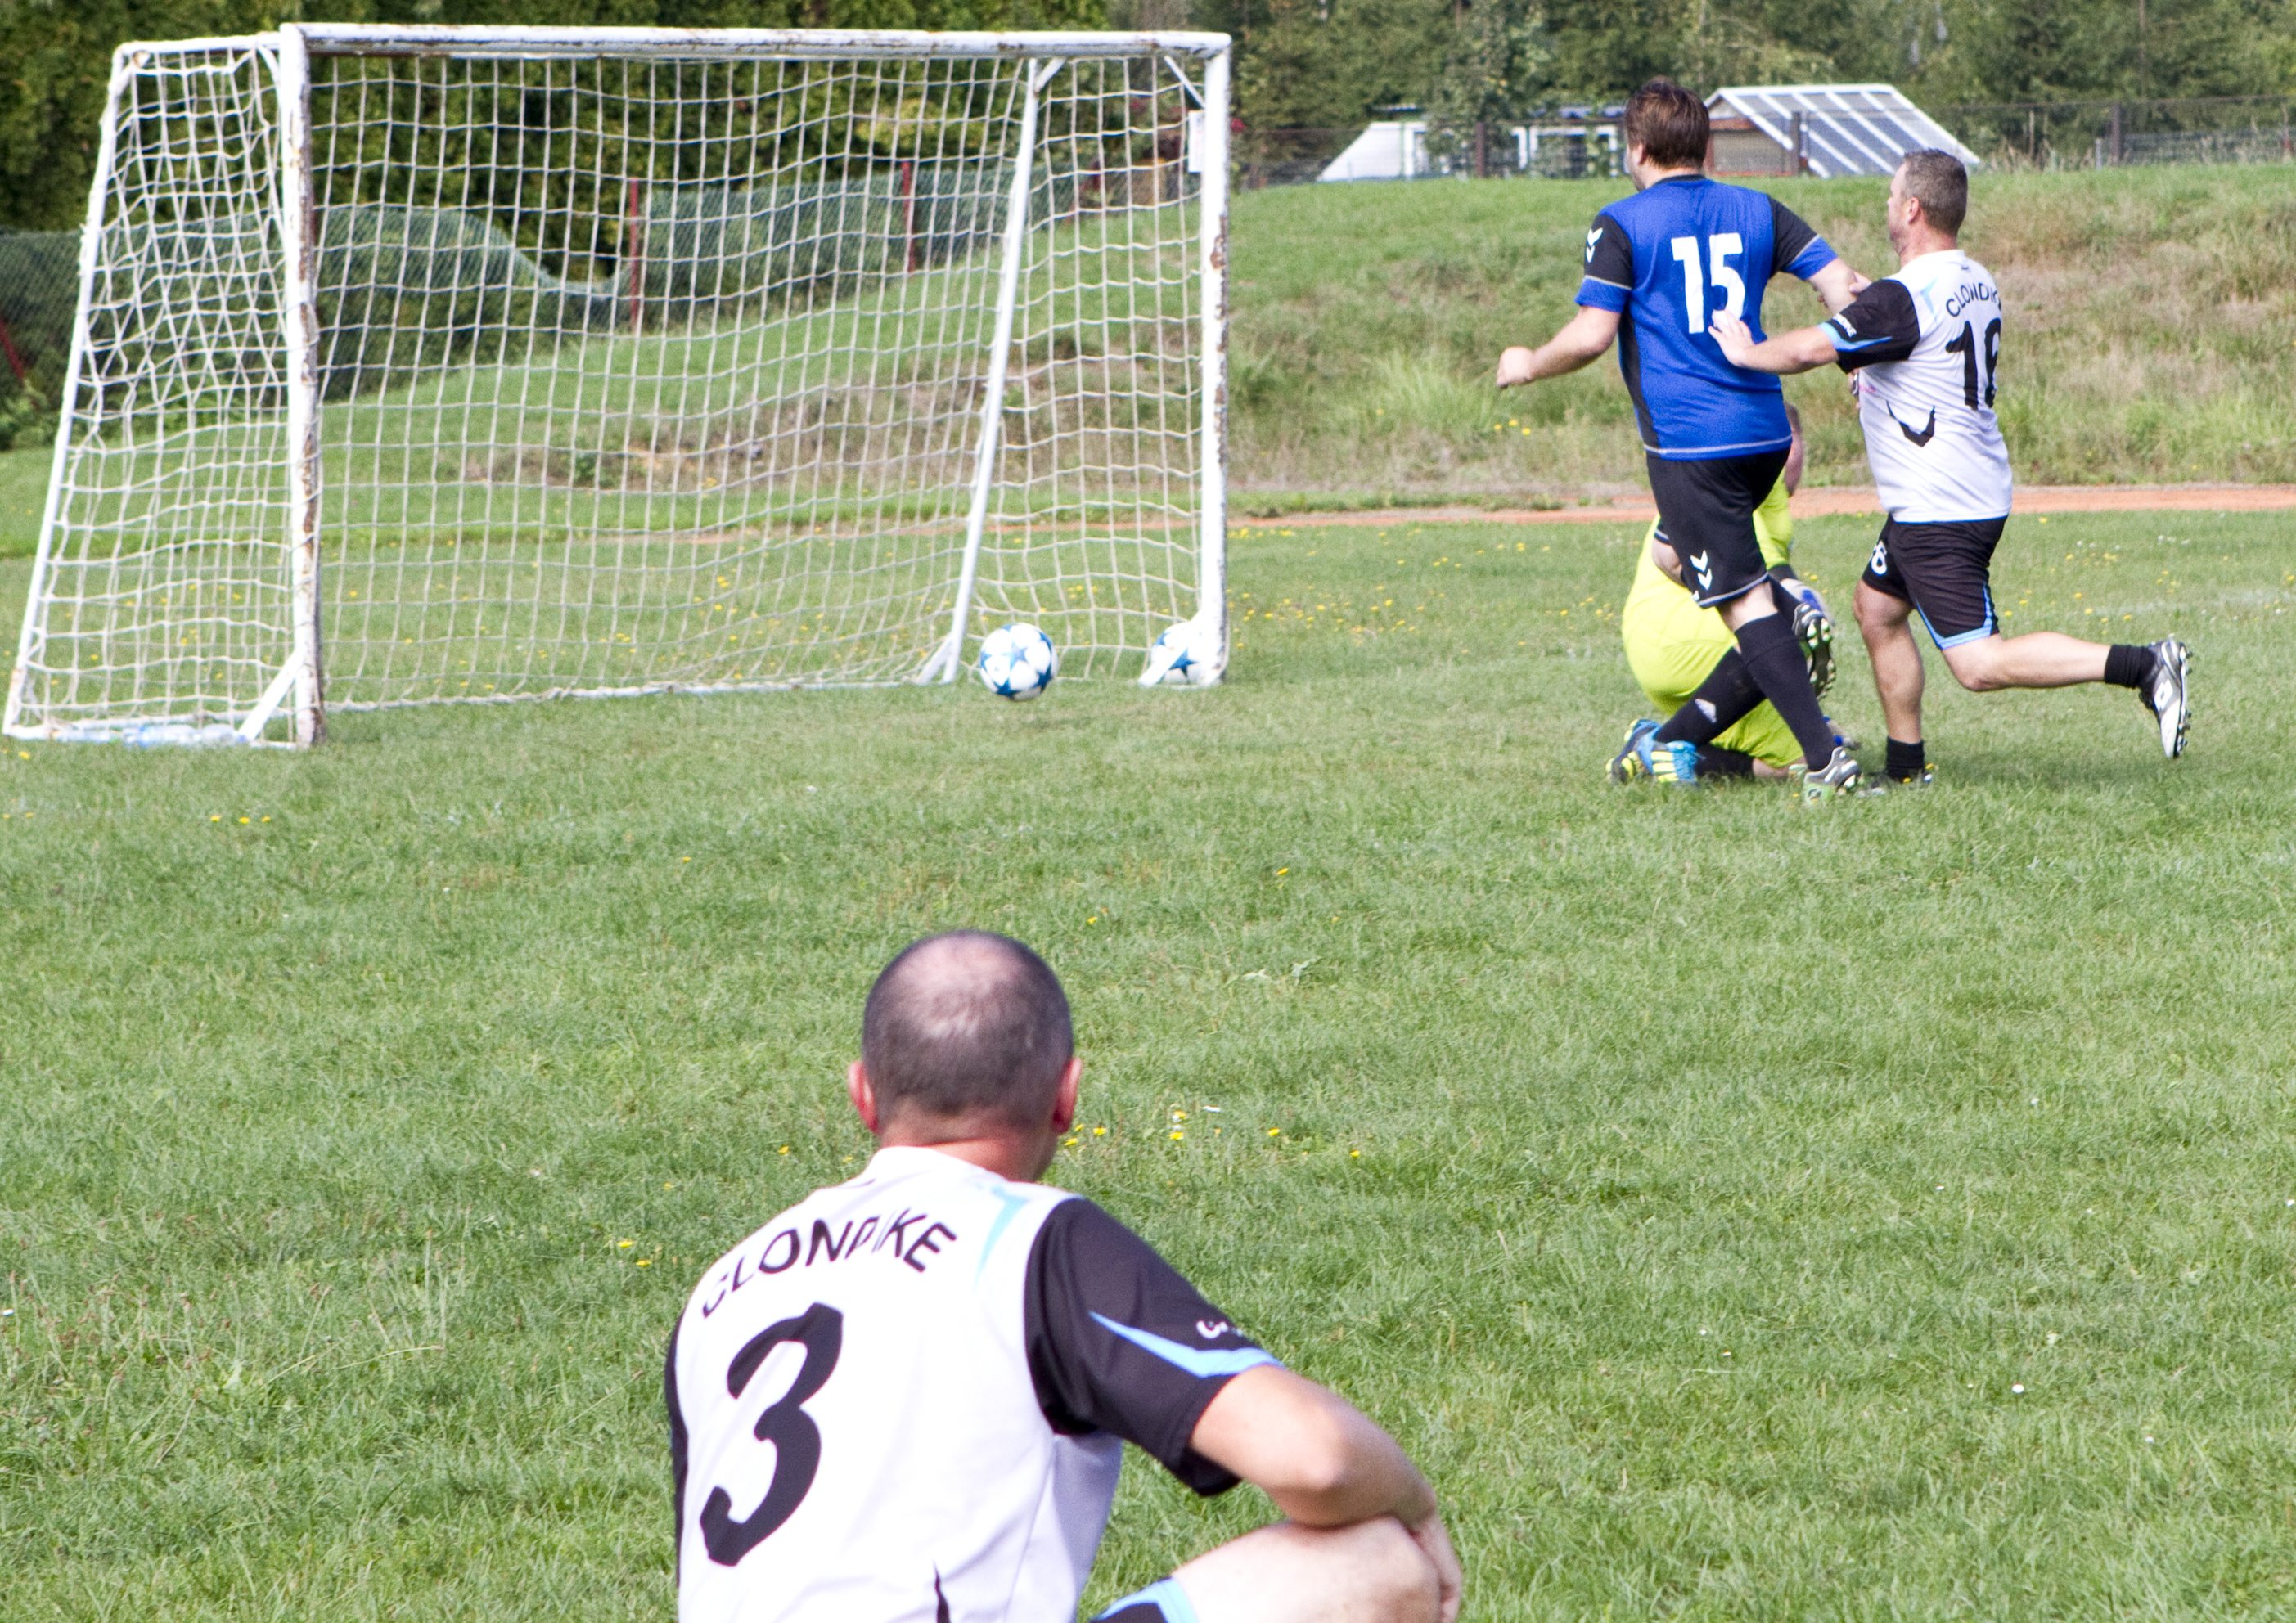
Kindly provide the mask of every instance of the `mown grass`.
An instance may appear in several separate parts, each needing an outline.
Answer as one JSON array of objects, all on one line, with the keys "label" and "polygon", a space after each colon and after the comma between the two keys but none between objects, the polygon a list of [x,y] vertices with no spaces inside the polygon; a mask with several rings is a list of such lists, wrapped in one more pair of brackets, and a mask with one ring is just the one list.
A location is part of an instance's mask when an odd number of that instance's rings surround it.
[{"label": "mown grass", "polygon": [[[1425,497],[1578,498],[1641,488],[1644,474],[1629,406],[1613,361],[1502,398],[1488,382],[1504,345],[1543,340],[1570,313],[1588,221],[1627,188],[1622,182],[1461,182],[1310,186],[1247,193],[1234,205],[1235,471],[1247,503],[1276,509],[1349,491]],[[1999,277],[2007,324],[1999,405],[2021,478],[2061,483],[2296,480],[2296,196],[2284,168],[2220,168],[1978,176],[1964,242]],[[1882,228],[1882,180],[1769,184],[1869,275],[1896,267]],[[1813,481],[1857,484],[1867,480],[1861,439],[1837,374],[1824,371],[1787,383],[1811,427]],[[1816,319],[1816,302],[1788,278],[1771,289],[1770,326]]]},{"label": "mown grass", "polygon": [[[2167,766],[2126,693],[1936,697],[1938,791],[1803,816],[1767,788],[1682,797],[1605,791],[1597,772],[1635,699],[1615,639],[1633,533],[1460,526],[1240,535],[1234,679],[1201,695],[1074,683],[1017,709],[968,686],[348,716],[315,757],[12,746],[0,758],[0,1611],[12,1620],[663,1618],[670,1606],[659,1347],[697,1269],[766,1215],[865,1152],[838,1091],[868,976],[903,939],[960,922],[1017,930],[1046,947],[1077,999],[1095,1139],[1055,1171],[1138,1225],[1287,1359],[1353,1393],[1426,1461],[1450,1505],[1480,1619],[2258,1618],[2296,1611],[2296,1443],[2287,1424],[2296,1199],[2287,1041],[2296,766],[2268,741],[2288,703],[2296,581],[2272,521],[2127,515],[2013,525],[2002,593],[2025,623],[2191,638],[2202,674],[2194,754]],[[1204,1507],[1135,1463],[1092,1596],[1102,1601],[1267,1512],[1247,1492]],[[1812,521],[1800,551],[1824,585],[1848,582],[1870,527]],[[1874,708],[1853,657],[1837,709],[1872,737]]]}]

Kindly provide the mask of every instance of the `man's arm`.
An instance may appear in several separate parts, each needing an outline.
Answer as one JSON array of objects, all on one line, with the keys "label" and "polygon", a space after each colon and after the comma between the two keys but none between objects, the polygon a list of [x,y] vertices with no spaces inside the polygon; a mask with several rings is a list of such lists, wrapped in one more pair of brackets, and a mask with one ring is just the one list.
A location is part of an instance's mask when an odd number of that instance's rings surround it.
[{"label": "man's arm", "polygon": [[1496,386],[1503,389],[1572,373],[1599,358],[1615,340],[1620,321],[1619,312],[1582,306],[1567,324],[1545,344],[1535,349],[1522,346],[1509,347],[1501,357],[1496,373]]},{"label": "man's arm", "polygon": [[1739,368],[1780,375],[1794,375],[1835,362],[1840,357],[1832,336],[1824,326],[1812,326],[1774,336],[1756,344],[1746,324],[1737,316],[1718,313],[1709,319],[1709,329],[1726,359]]},{"label": "man's arm", "polygon": [[1817,293],[1829,315],[1838,314],[1849,306],[1870,283],[1870,280],[1857,272],[1844,260],[1836,258],[1808,278],[1809,284]]},{"label": "man's arm", "polygon": [[1445,1620],[1456,1617],[1463,1578],[1430,1485],[1391,1437],[1342,1398],[1285,1369],[1272,1364],[1246,1371],[1226,1382],[1199,1419],[1190,1439],[1193,1451],[1267,1493],[1290,1521],[1311,1527],[1341,1527],[1391,1514],[1409,1530],[1438,1572]]}]

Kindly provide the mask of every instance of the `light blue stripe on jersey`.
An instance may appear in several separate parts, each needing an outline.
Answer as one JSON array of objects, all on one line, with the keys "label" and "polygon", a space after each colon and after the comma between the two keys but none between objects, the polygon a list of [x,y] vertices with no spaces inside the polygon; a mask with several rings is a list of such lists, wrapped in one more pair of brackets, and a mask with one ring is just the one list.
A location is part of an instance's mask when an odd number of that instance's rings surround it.
[{"label": "light blue stripe on jersey", "polygon": [[1145,1605],[1154,1607],[1166,1623],[1199,1623],[1198,1615],[1185,1592],[1176,1578],[1168,1577],[1117,1602],[1098,1616],[1095,1621],[1120,1617],[1129,1609]]},{"label": "light blue stripe on jersey", "polygon": [[1001,1202],[1001,1209],[982,1244],[976,1266],[976,1282],[980,1279],[999,1240],[1014,1217],[1027,1208],[1027,1199],[999,1189],[992,1189],[990,1193]]},{"label": "light blue stripe on jersey", "polygon": [[1278,1365],[1279,1361],[1261,1348],[1201,1349],[1186,1347],[1145,1331],[1120,1324],[1095,1311],[1090,1316],[1105,1328],[1174,1366],[1200,1378],[1237,1374],[1262,1365]]}]

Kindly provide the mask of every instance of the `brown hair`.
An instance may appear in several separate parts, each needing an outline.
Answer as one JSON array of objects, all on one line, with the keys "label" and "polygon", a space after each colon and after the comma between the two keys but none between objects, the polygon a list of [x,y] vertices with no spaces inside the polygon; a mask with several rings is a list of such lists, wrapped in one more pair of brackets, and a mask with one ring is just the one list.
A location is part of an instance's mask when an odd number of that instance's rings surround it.
[{"label": "brown hair", "polygon": [[1899,165],[1904,194],[1920,201],[1924,217],[1932,227],[1948,236],[1957,236],[1965,217],[1968,196],[1968,176],[1964,164],[1952,154],[1935,149],[1920,149],[1906,153]]},{"label": "brown hair", "polygon": [[920,939],[900,952],[881,973],[867,996],[863,1020],[862,1060],[887,1119],[910,1109],[945,1121],[996,1121],[1023,1127],[1039,1124],[1052,1108],[1061,1077],[1074,1050],[1070,1010],[1059,980],[1041,957],[1022,943],[988,931],[960,930]]},{"label": "brown hair", "polygon": [[1629,146],[1642,146],[1647,162],[1662,168],[1704,168],[1711,133],[1708,109],[1693,94],[1670,79],[1658,77],[1643,85],[1629,97],[1625,114],[1625,136]]}]

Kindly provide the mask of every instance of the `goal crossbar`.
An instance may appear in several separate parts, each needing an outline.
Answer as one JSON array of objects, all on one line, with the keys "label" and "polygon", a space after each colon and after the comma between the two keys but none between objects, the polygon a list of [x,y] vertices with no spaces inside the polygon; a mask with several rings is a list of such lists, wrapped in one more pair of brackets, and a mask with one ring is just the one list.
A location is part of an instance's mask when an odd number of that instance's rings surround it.
[{"label": "goal crossbar", "polygon": [[968,638],[1008,616],[1044,623],[1073,673],[1116,669],[1177,619],[1214,628],[1225,663],[1226,223],[1230,42],[1218,34],[488,28],[307,23],[261,35],[123,45],[116,54],[88,217],[62,421],[4,729],[25,737],[265,736],[275,713],[306,746],[322,738],[328,711],[529,698],[953,679]]}]

